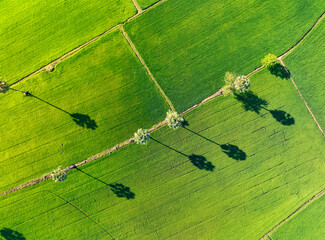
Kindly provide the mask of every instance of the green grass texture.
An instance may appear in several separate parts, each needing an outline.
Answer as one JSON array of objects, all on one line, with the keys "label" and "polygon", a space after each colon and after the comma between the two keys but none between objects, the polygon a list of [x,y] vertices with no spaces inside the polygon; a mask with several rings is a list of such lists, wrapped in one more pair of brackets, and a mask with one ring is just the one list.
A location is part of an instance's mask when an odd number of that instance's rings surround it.
[{"label": "green grass texture", "polygon": [[145,9],[157,2],[160,0],[137,0],[138,3],[142,9]]},{"label": "green grass texture", "polygon": [[[190,239],[218,239],[223,240],[258,239],[323,187],[325,143],[321,134],[290,81],[273,76],[268,71],[264,70],[253,75],[251,92],[244,96],[221,96],[184,115],[187,122],[186,127],[175,130],[170,129],[166,126],[152,133],[150,143],[144,146],[133,144],[119,150],[108,156],[71,171],[66,182],[56,183],[51,180],[0,198],[0,226],[23,235],[28,239],[42,238],[49,239],[111,239],[110,235],[117,239]],[[279,111],[285,111],[286,115],[281,115]]]},{"label": "green grass texture", "polygon": [[316,20],[324,12],[325,0],[316,1],[308,0],[293,1],[289,0],[268,0],[264,1],[252,0],[245,1],[215,0],[169,0],[125,25],[125,29],[155,77],[178,111],[182,111],[190,107],[219,90],[224,85],[223,78],[226,71],[234,71],[240,74],[247,74],[261,65],[260,60],[263,56],[269,53],[279,55],[291,48],[309,30]]},{"label": "green grass texture", "polygon": [[168,106],[164,99],[140,63],[120,31],[116,31],[91,44],[80,52],[57,65],[54,71],[50,73],[44,72],[15,86],[19,90],[30,90],[33,96],[24,96],[20,92],[10,91],[0,95],[0,118],[2,135],[0,141],[0,188],[1,192],[28,180],[46,173],[61,165],[63,167],[83,160],[118,144],[131,137],[138,128],[148,128],[164,119]]},{"label": "green grass texture", "polygon": [[297,86],[322,128],[325,130],[325,99],[324,95],[325,89],[325,40],[325,21],[323,18],[320,23],[313,30],[301,43],[295,50],[283,59],[288,68]]},{"label": "green grass texture", "polygon": [[120,0],[116,1],[98,0],[94,1],[82,0],[58,0],[54,1],[32,0],[21,1],[19,0],[0,0],[0,77],[10,83],[28,75],[75,48],[79,46],[135,14],[136,10],[131,0]]},{"label": "green grass texture", "polygon": [[315,200],[288,221],[281,226],[271,234],[273,240],[295,239],[296,240],[305,240],[309,239],[316,240],[320,240],[324,238],[325,234],[325,227],[324,229],[325,221],[324,217],[325,213],[325,195],[323,194],[319,199]]}]

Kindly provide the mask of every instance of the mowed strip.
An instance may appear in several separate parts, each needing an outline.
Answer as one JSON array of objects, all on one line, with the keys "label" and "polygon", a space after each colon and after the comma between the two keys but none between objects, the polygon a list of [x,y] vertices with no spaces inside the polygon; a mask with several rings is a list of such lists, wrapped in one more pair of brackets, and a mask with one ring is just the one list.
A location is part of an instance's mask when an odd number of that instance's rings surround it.
[{"label": "mowed strip", "polygon": [[76,163],[105,150],[133,136],[134,132],[140,127],[149,128],[158,122],[164,119],[168,106],[160,93],[140,63],[120,31],[116,31],[97,41],[77,54],[59,64],[52,73],[44,72],[15,86],[17,89],[30,91],[33,95],[25,97],[19,92],[10,91],[0,96],[0,118],[2,135],[0,141],[0,188],[1,192],[28,180],[46,173],[60,165],[65,166]]},{"label": "mowed strip", "polygon": [[293,239],[297,240],[316,239],[320,239],[324,238],[325,232],[325,227],[324,229],[325,221],[324,217],[325,213],[325,195],[323,194],[320,198],[314,201],[309,205],[302,210],[298,214],[293,217],[287,222],[281,226],[271,234],[272,240]]},{"label": "mowed strip", "polygon": [[[35,192],[48,191],[70,201],[106,230],[116,239],[190,239],[235,239],[257,239],[291,213],[323,187],[325,143],[323,138],[290,81],[277,78],[264,70],[252,76],[252,86],[249,98],[219,97],[199,107],[185,115],[187,123],[185,128],[174,130],[164,127],[151,134],[151,139],[147,147],[133,144],[119,150],[104,158],[70,171],[67,181],[60,183],[47,181],[26,189],[1,197],[0,202],[0,224],[21,233],[27,238],[33,238],[35,231],[48,239],[67,234],[67,239],[75,239],[68,235],[69,231],[88,228],[80,214],[80,224],[74,224],[77,218],[61,217],[62,221],[55,220],[56,215],[50,212],[42,214],[32,209],[49,209],[50,201],[40,201],[32,196]],[[62,212],[64,205],[52,210]],[[95,231],[102,235],[102,230],[99,226]],[[86,235],[79,239],[88,239]],[[89,234],[97,233],[92,230]]]},{"label": "mowed strip", "polygon": [[171,100],[178,111],[183,111],[219,90],[223,85],[223,76],[226,71],[234,71],[245,75],[260,66],[260,59],[270,52],[279,55],[291,48],[310,28],[323,12],[325,4],[323,0],[314,2],[283,0],[269,0],[265,1],[251,0],[247,1],[195,0],[169,0],[125,25],[125,29],[146,63],[166,94]]},{"label": "mowed strip", "polygon": [[325,129],[325,98],[324,94],[325,90],[325,67],[324,69],[325,61],[325,20],[323,19],[312,31],[308,37],[291,53],[283,59],[288,68],[297,86],[322,128]]},{"label": "mowed strip", "polygon": [[2,79],[12,83],[21,78],[26,76],[66,53],[79,46],[135,14],[136,10],[131,0],[108,1],[104,0],[91,1],[81,0],[61,0],[53,1],[31,0],[24,1],[14,0],[1,0],[0,5],[0,75]]}]

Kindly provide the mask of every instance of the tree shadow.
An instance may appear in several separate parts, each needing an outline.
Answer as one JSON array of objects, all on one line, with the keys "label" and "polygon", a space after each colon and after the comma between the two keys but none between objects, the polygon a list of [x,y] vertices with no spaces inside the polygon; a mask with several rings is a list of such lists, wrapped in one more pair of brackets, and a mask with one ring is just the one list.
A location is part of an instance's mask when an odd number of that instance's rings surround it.
[{"label": "tree shadow", "polygon": [[276,75],[274,76],[279,77],[283,79],[289,79],[290,77],[290,76],[284,67],[284,66],[279,63],[275,64],[275,65],[268,68],[271,74]]},{"label": "tree shadow", "polygon": [[111,190],[116,196],[121,198],[124,197],[129,200],[130,199],[134,199],[135,197],[135,193],[131,192],[129,187],[124,186],[123,184],[117,183],[113,183],[109,184],[101,180],[100,179],[93,176],[76,167],[75,168],[75,169],[96,180],[106,185],[107,186],[109,186]]},{"label": "tree shadow", "polygon": [[284,111],[280,110],[271,110],[269,111],[274,118],[283,125],[289,126],[295,123],[295,121],[293,117],[288,113]]},{"label": "tree shadow", "polygon": [[245,152],[238,147],[238,146],[227,143],[228,144],[220,144],[210,139],[209,139],[202,135],[198,133],[197,133],[190,129],[185,127],[182,127],[185,129],[202,138],[210,142],[219,146],[227,156],[236,160],[246,160],[247,156]]},{"label": "tree shadow", "polygon": [[243,104],[243,108],[247,111],[252,111],[257,113],[258,115],[262,109],[266,109],[265,108],[268,104],[268,102],[266,100],[259,97],[251,91],[248,91],[244,93],[235,93],[234,95],[236,100],[237,100]]},{"label": "tree shadow", "polygon": [[188,156],[189,159],[193,165],[197,167],[197,168],[201,170],[212,171],[214,170],[215,166],[203,156],[202,155],[198,155],[192,154],[193,155]]},{"label": "tree shadow", "polygon": [[95,130],[98,126],[95,120],[91,119],[89,115],[78,113],[72,113],[72,114],[65,110],[46,101],[30,93],[29,97],[30,96],[48,105],[69,115],[75,123],[79,126],[83,128],[92,129],[90,130]]},{"label": "tree shadow", "polygon": [[220,145],[224,153],[228,155],[228,157],[232,158],[238,161],[241,161],[246,160],[247,156],[245,152],[237,147],[239,146],[234,145],[227,143],[229,144],[226,144]]},{"label": "tree shadow", "polygon": [[258,114],[260,113],[261,109],[263,109],[269,112],[275,120],[282,124],[282,125],[289,126],[295,123],[294,117],[293,117],[288,113],[282,110],[274,109],[276,110],[270,110],[265,107],[268,105],[268,102],[265,100],[259,97],[254,93],[251,91],[249,91],[245,93],[236,94],[235,92],[235,99],[239,101],[243,104],[243,108],[247,111],[252,111],[257,113]]},{"label": "tree shadow", "polygon": [[129,200],[129,199],[133,199],[135,198],[135,194],[134,193],[130,191],[130,188],[123,185],[124,184],[116,183],[112,183],[114,184],[109,184],[113,193],[118,197],[122,198],[124,197]]},{"label": "tree shadow", "polygon": [[74,114],[70,114],[70,115],[75,123],[81,127],[90,129],[94,130],[98,127],[95,120],[91,119],[89,115],[82,114],[78,113],[72,113]]},{"label": "tree shadow", "polygon": [[25,240],[27,239],[23,236],[24,235],[16,231],[12,230],[8,228],[4,228],[0,230],[0,233],[2,237],[6,240]]},{"label": "tree shadow", "polygon": [[201,170],[213,171],[215,167],[211,162],[207,161],[208,160],[204,157],[205,156],[192,154],[193,155],[188,155],[177,150],[155,139],[151,137],[152,140],[176,152],[186,157],[190,160],[192,164]]}]

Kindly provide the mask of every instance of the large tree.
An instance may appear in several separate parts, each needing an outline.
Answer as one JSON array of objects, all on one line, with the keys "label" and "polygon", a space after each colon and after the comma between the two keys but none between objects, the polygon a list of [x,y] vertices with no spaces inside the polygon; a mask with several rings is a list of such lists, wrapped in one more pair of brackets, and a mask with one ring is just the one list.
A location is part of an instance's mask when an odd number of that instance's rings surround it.
[{"label": "large tree", "polygon": [[173,129],[178,129],[176,128],[181,127],[184,121],[184,119],[181,115],[176,112],[174,112],[170,110],[169,110],[166,115],[167,115],[166,118],[168,126]]},{"label": "large tree", "polygon": [[233,94],[236,92],[246,92],[250,86],[250,82],[249,78],[244,75],[237,75],[236,73],[230,72],[226,72],[224,80],[226,84],[223,89],[225,95],[226,94]]},{"label": "large tree", "polygon": [[67,177],[67,172],[66,170],[61,168],[61,166],[59,166],[58,169],[53,170],[51,174],[52,179],[56,182],[60,181],[64,181]]},{"label": "large tree", "polygon": [[135,138],[134,138],[136,143],[139,144],[143,145],[147,143],[149,140],[149,134],[148,130],[140,128],[140,130],[139,128],[135,134],[134,133]]},{"label": "large tree", "polygon": [[270,53],[268,54],[262,59],[261,58],[261,62],[264,67],[269,69],[273,67],[280,62],[278,61],[280,60],[278,60],[276,55]]}]

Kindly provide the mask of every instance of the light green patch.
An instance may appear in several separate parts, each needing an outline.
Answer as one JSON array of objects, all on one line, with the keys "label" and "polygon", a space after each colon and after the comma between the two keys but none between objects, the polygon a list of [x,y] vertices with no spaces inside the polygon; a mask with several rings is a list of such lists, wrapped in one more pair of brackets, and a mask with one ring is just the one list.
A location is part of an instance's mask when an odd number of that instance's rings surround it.
[{"label": "light green patch", "polygon": [[131,137],[138,128],[149,128],[164,119],[168,106],[152,81],[120,32],[115,31],[89,46],[80,52],[59,64],[52,73],[44,72],[19,84],[15,88],[22,90],[29,90],[34,95],[25,97],[19,92],[10,91],[5,94],[0,95],[0,120],[1,124],[0,155],[0,192],[56,169],[59,165],[63,167],[83,160],[118,144]]}]

